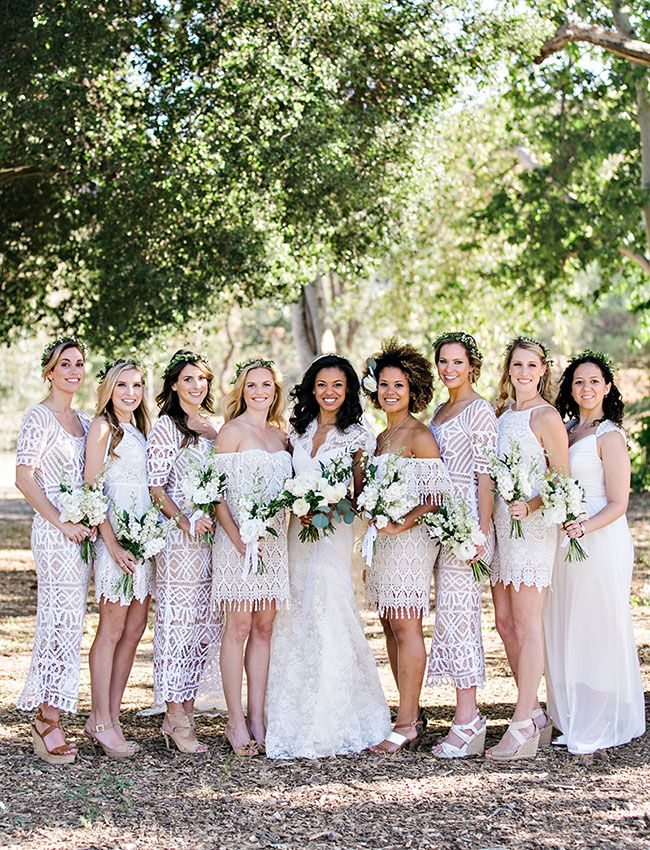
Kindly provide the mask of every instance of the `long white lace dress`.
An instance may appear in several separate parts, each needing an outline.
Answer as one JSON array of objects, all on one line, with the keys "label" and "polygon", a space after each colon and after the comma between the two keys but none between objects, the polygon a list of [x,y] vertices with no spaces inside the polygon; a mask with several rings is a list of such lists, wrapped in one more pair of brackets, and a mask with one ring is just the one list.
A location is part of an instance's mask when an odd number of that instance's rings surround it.
[{"label": "long white lace dress", "polygon": [[[123,436],[115,450],[115,457],[111,458],[107,447],[104,489],[109,498],[109,519],[115,528],[115,508],[141,517],[152,504],[147,481],[146,438],[132,423],[122,423]],[[118,593],[118,585],[124,573],[111,557],[106,546],[100,536],[96,544],[96,556],[94,568],[95,586],[95,598],[97,602],[104,601],[127,605],[131,602]],[[133,579],[133,597],[142,603],[153,592],[153,563],[150,559],[137,565]]]},{"label": "long white lace dress", "polygon": [[[289,586],[286,513],[282,511],[278,513],[268,525],[277,532],[277,538],[268,533],[261,541],[261,572],[250,569],[244,570],[245,558],[236,549],[221,525],[217,522],[212,553],[213,566],[212,605],[220,610],[232,606],[239,610],[255,611],[264,608],[274,601],[279,609],[289,600]],[[242,452],[222,453],[216,456],[218,469],[228,476],[225,498],[234,520],[238,522],[238,502],[243,494],[248,493],[254,481],[259,482],[265,493],[265,500],[270,501],[282,491],[284,482],[292,475],[291,455],[286,451],[270,452],[258,449],[250,449]]]},{"label": "long white lace dress", "polygon": [[[384,740],[390,731],[390,715],[382,690],[374,658],[364,633],[355,602],[351,574],[354,534],[353,527],[340,523],[333,534],[314,543],[299,542],[300,522],[292,515],[288,531],[289,545],[290,607],[278,613],[274,624],[267,696],[267,755],[273,759],[318,758],[359,752]],[[360,449],[373,453],[375,446],[374,436],[362,425],[353,425],[344,431],[332,429],[315,457],[311,458],[312,442],[317,425],[314,420],[302,436],[291,432],[290,439],[294,448],[293,465],[296,473],[320,469],[319,462],[326,462],[341,452],[353,455]]]},{"label": "long white lace dress", "polygon": [[[37,576],[37,602],[36,627],[32,657],[26,683],[17,704],[18,709],[29,711],[44,703],[67,712],[76,713],[79,686],[80,654],[91,566],[82,562],[80,545],[69,540],[37,512],[33,518],[31,541]],[[77,437],[64,430],[50,409],[41,403],[27,411],[20,428],[17,445],[16,466],[24,465],[35,469],[34,479],[52,504],[60,510],[60,484],[64,481],[75,488],[83,484],[85,441],[90,419],[86,415],[76,411],[85,435]]]},{"label": "long white lace dress", "polygon": [[[448,546],[443,546],[437,562],[435,576],[435,623],[428,667],[427,686],[434,687],[441,684],[450,684],[460,690],[485,684],[485,669],[481,627],[481,607],[483,583],[475,581],[470,564],[458,560]],[[437,424],[432,420],[430,428],[438,443],[443,461],[451,478],[455,496],[461,498],[475,517],[479,519],[478,500],[478,474],[490,472],[485,448],[495,450],[497,441],[497,420],[491,405],[483,399],[475,399],[457,415],[443,423]],[[482,558],[489,564],[494,556],[494,528],[491,524]]]},{"label": "long white lace dress", "polygon": [[[423,525],[417,525],[395,536],[378,533],[371,565],[367,570],[366,585],[366,597],[368,605],[378,611],[381,616],[389,615],[399,617],[422,616],[429,611],[432,574],[439,546]],[[400,458],[398,461],[409,493],[416,495],[420,504],[427,502],[439,504],[444,493],[451,489],[449,477],[441,460],[432,458]],[[373,458],[382,476],[389,454],[383,454]]]},{"label": "long white lace dress", "polygon": [[[495,499],[494,518],[496,537],[496,550],[492,568],[491,581],[494,586],[500,581],[506,586],[512,584],[517,591],[522,584],[542,590],[551,584],[555,554],[558,542],[558,526],[546,526],[540,509],[521,521],[525,539],[510,538],[510,517],[507,504],[499,494]],[[546,468],[545,453],[530,426],[530,419],[533,411],[547,405],[540,405],[518,412],[509,407],[498,419],[498,451],[499,457],[509,451],[513,441],[518,441],[521,446],[524,463],[535,465],[543,478]],[[537,486],[531,494],[531,498],[539,494]]]},{"label": "long white lace dress", "polygon": [[[154,697],[156,703],[167,702],[179,703],[196,697],[209,648],[217,644],[220,636],[220,616],[211,610],[212,563],[210,546],[198,536],[187,535],[178,528],[172,528],[166,539],[166,546],[156,557],[155,570],[156,614],[154,636]],[[202,464],[212,448],[213,442],[204,437],[182,449],[182,435],[171,418],[165,415],[156,420],[147,440],[148,483],[150,487],[163,487],[181,511],[189,515],[193,509],[182,493],[181,482],[188,469],[189,458]]]},{"label": "long white lace dress", "polygon": [[[558,742],[566,744],[571,753],[582,754],[627,743],[645,732],[644,695],[629,605],[629,597],[634,558],[633,547],[626,517],[622,517],[600,529],[586,534],[580,541],[588,556],[586,561],[571,563],[565,562],[566,548],[559,547],[555,565],[552,589],[545,606],[546,670],[549,712],[556,727],[563,731]],[[610,421],[603,421],[594,433],[576,442],[569,449],[570,473],[583,485],[586,495],[586,511],[589,517],[601,511],[607,503],[603,465],[598,453],[597,440],[605,434],[615,431],[625,440],[624,432]]]}]

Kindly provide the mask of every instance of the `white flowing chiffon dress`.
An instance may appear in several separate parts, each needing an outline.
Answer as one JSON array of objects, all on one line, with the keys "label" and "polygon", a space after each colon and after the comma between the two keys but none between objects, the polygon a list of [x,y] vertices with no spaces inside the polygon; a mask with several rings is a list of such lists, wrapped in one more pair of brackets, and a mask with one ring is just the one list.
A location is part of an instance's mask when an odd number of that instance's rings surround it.
[{"label": "white flowing chiffon dress", "polygon": [[[313,543],[299,541],[300,521],[292,515],[288,534],[290,606],[276,615],[273,631],[267,697],[266,754],[273,759],[318,758],[359,752],[384,740],[391,728],[389,710],[382,690],[374,657],[365,636],[355,602],[351,573],[354,533],[352,526],[339,523],[332,534]],[[344,431],[332,429],[315,457],[311,458],[312,442],[317,425],[314,420],[303,435],[289,433],[294,448],[293,465],[297,474],[315,469],[343,451],[353,455],[361,448],[371,454],[376,446],[374,436],[362,425],[353,425]]]},{"label": "white flowing chiffon dress", "polygon": [[[555,726],[563,733],[559,739],[573,754],[585,754],[626,743],[645,732],[644,696],[629,604],[629,598],[633,564],[633,548],[626,517],[622,516],[603,528],[587,534],[580,541],[588,556],[588,560],[572,563],[565,562],[566,548],[559,547],[554,570],[552,590],[545,607],[548,707]],[[569,448],[570,472],[585,488],[587,514],[592,517],[607,505],[603,465],[598,453],[597,440],[605,434],[615,430],[625,439],[623,431],[610,421],[603,421],[595,433],[576,442]]]}]

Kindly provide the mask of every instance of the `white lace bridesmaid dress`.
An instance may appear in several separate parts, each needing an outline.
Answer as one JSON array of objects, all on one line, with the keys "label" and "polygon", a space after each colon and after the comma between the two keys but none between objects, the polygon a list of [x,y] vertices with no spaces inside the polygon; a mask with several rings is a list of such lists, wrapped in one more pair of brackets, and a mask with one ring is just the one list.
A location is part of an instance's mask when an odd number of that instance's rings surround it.
[{"label": "white lace bridesmaid dress", "polygon": [[[494,586],[500,581],[506,586],[512,584],[516,591],[523,584],[528,587],[535,587],[540,591],[551,584],[555,554],[558,542],[558,527],[545,525],[541,510],[537,510],[521,521],[524,539],[510,538],[510,517],[508,506],[501,496],[496,495],[494,510],[494,522],[496,537],[496,551],[492,567],[491,581]],[[532,411],[548,405],[538,405],[518,412],[509,407],[498,419],[498,455],[502,456],[510,451],[513,441],[519,441],[525,465],[535,465],[542,478],[546,470],[546,459],[544,450],[530,426]],[[539,487],[535,487],[529,499],[539,494]]]},{"label": "white lace bridesmaid dress", "polygon": [[[147,481],[146,454],[146,438],[132,423],[122,423],[123,436],[115,450],[115,457],[111,458],[107,447],[104,489],[109,498],[109,517],[115,530],[115,508],[141,517],[152,504]],[[121,596],[117,589],[124,573],[111,557],[106,546],[100,536],[96,544],[96,556],[94,568],[96,603],[102,601],[128,605],[130,601]],[[143,603],[153,590],[153,560],[149,559],[137,566],[133,579],[133,597]]]},{"label": "white lace bridesmaid dress", "polygon": [[[267,696],[267,755],[273,759],[318,758],[359,752],[384,740],[390,731],[390,715],[382,690],[374,657],[365,636],[355,603],[351,573],[354,532],[351,525],[338,524],[334,533],[314,543],[299,542],[300,521],[292,515],[288,532],[289,552],[290,607],[278,613],[274,624]],[[360,449],[373,453],[375,446],[374,436],[362,425],[353,425],[344,431],[332,429],[315,457],[311,458],[312,442],[317,425],[314,420],[302,436],[292,432],[289,437],[294,448],[293,465],[296,473],[319,468],[319,461],[326,462],[343,451],[353,455]]]},{"label": "white lace bridesmaid dress", "polygon": [[[586,534],[580,541],[588,556],[588,560],[574,563],[565,562],[566,548],[559,547],[554,571],[552,591],[545,606],[546,670],[549,712],[555,725],[563,733],[559,739],[573,754],[584,754],[626,743],[645,732],[644,695],[629,603],[634,554],[626,517],[622,516],[601,529]],[[609,420],[597,426],[596,432],[575,442],[569,449],[570,472],[585,488],[587,514],[592,517],[607,505],[603,465],[598,453],[597,440],[605,434],[614,431],[624,439],[624,432]]]},{"label": "white lace bridesmaid dress", "polygon": [[[269,534],[262,539],[260,548],[263,565],[262,573],[251,569],[244,574],[245,559],[236,549],[220,523],[216,524],[212,554],[213,571],[212,592],[212,605],[220,610],[227,606],[233,606],[238,610],[255,611],[266,607],[270,602],[275,602],[278,608],[283,607],[289,599],[289,587],[286,514],[282,510],[269,524],[277,533],[276,537]],[[267,500],[275,498],[282,490],[284,482],[292,475],[291,455],[287,451],[269,452],[259,449],[251,449],[241,452],[216,454],[218,470],[227,474],[227,487],[224,497],[234,519],[238,523],[238,503],[241,496],[247,492],[254,480],[259,480],[265,489]]]},{"label": "white lace bridesmaid dress", "polygon": [[[44,703],[67,712],[76,713],[79,686],[80,654],[91,566],[82,561],[80,546],[69,540],[39,513],[35,513],[32,525],[31,544],[35,562],[37,579],[37,602],[36,627],[32,657],[26,683],[17,704],[18,709],[29,711]],[[86,415],[76,411],[85,435],[75,436],[64,430],[48,406],[38,404],[27,412],[22,422],[18,438],[16,464],[35,469],[34,479],[52,504],[61,511],[60,486],[63,481],[76,488],[83,484],[85,440],[90,420]]]}]

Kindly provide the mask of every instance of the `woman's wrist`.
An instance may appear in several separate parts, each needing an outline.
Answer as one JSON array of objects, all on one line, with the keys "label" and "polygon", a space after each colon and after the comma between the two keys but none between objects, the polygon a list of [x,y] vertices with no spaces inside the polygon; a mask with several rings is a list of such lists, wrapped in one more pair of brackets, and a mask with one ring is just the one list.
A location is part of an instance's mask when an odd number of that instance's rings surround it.
[{"label": "woman's wrist", "polygon": [[526,518],[530,517],[533,511],[533,509],[531,505],[527,500],[523,503],[525,504],[526,512]]}]

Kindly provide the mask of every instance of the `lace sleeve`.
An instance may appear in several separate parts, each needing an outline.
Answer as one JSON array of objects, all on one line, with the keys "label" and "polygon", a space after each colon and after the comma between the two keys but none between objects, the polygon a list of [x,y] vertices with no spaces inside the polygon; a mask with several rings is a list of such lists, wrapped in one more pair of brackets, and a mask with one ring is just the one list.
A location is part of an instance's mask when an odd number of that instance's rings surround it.
[{"label": "lace sleeve", "polygon": [[25,465],[36,469],[40,468],[43,455],[52,435],[52,421],[45,408],[39,405],[29,410],[22,421],[17,441],[16,466]]},{"label": "lace sleeve", "polygon": [[472,444],[474,471],[477,475],[483,473],[488,474],[490,468],[486,450],[496,451],[497,447],[498,429],[496,416],[492,407],[486,400],[480,400],[482,402],[472,405],[468,423],[470,430]]},{"label": "lace sleeve", "polygon": [[353,425],[345,431],[347,446],[352,453],[362,450],[371,456],[375,453],[377,444],[376,437],[366,422],[357,425]]},{"label": "lace sleeve", "polygon": [[164,487],[168,481],[170,471],[179,453],[181,440],[181,435],[170,417],[164,415],[156,421],[149,435],[147,442],[147,466],[148,486],[153,487]]},{"label": "lace sleeve", "polygon": [[622,438],[627,446],[628,442],[627,436],[624,429],[620,426],[609,420],[605,420],[597,426],[595,434],[597,439],[608,433],[614,432],[619,434]]}]

